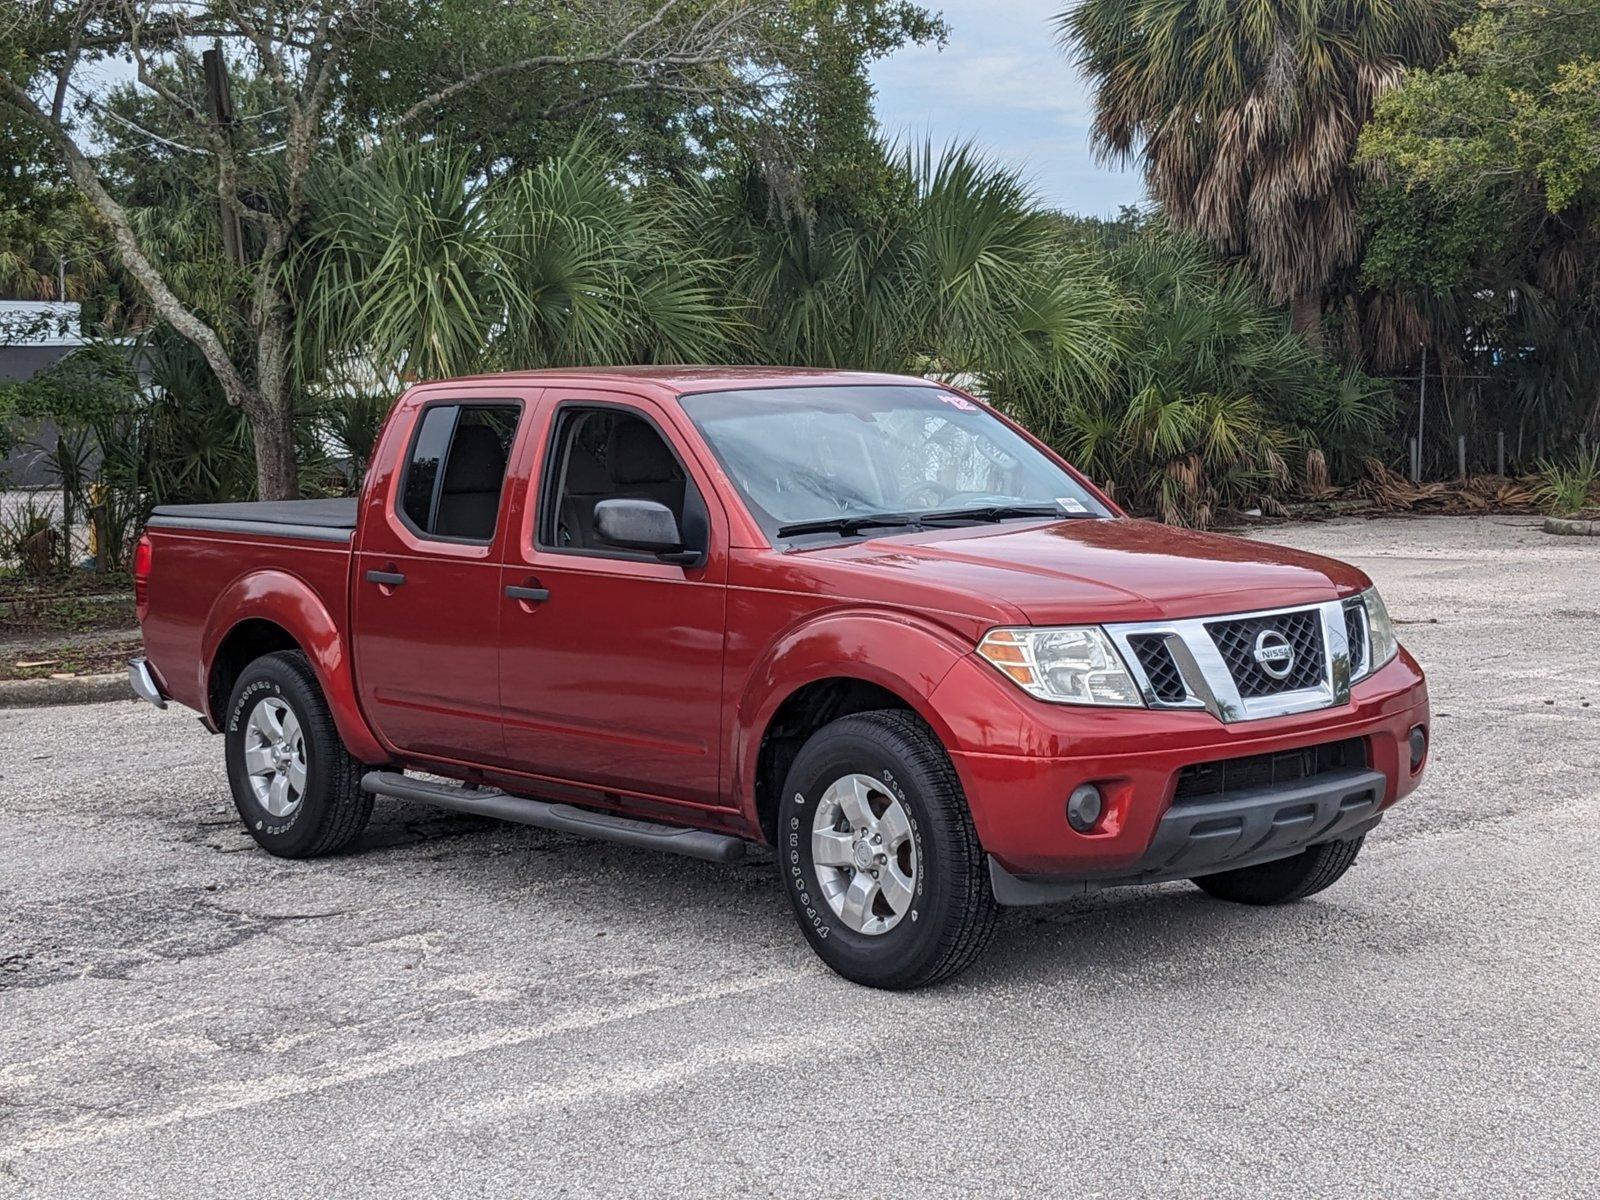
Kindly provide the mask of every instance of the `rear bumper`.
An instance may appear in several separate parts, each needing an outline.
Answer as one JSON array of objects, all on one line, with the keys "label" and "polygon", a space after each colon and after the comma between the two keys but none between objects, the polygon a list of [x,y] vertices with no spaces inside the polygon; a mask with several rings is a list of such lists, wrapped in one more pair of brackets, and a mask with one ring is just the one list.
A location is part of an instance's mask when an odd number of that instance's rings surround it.
[{"label": "rear bumper", "polygon": [[1261,864],[1296,854],[1313,845],[1361,836],[1379,821],[1388,783],[1381,771],[1369,770],[1331,772],[1301,783],[1236,792],[1214,800],[1175,804],[1167,809],[1143,858],[1130,868],[1080,877],[1016,876],[990,856],[989,868],[995,899],[1004,905],[1046,904],[1098,889],[1187,878]]},{"label": "rear bumper", "polygon": [[165,709],[169,697],[165,694],[156,678],[153,670],[144,657],[136,657],[129,661],[128,670],[130,685],[136,696],[160,709]]},{"label": "rear bumper", "polygon": [[[1225,724],[1205,712],[1075,708],[1032,702],[982,663],[957,666],[935,692],[934,705],[942,713],[957,712],[951,753],[983,848],[1008,876],[1081,884],[1085,881],[1153,882],[1161,878],[1204,873],[1197,860],[1171,862],[1172,876],[1160,860],[1175,832],[1162,833],[1184,767],[1360,738],[1366,750],[1365,768],[1382,780],[1378,814],[1417,787],[1426,764],[1411,767],[1408,738],[1416,725],[1431,732],[1426,684],[1416,663],[1405,652],[1353,688],[1348,705],[1283,717]],[[1104,798],[1104,815],[1089,832],[1077,832],[1066,822],[1066,802],[1074,787],[1093,782]],[[1310,836],[1331,841],[1360,832],[1341,825]],[[1251,802],[1249,794],[1233,790],[1220,798],[1224,803]],[[984,713],[984,722],[959,720],[962,706]],[[1001,704],[1010,706],[1013,716],[1001,718]],[[1326,773],[1304,782],[1328,781]],[[1198,809],[1193,800],[1178,807]]]}]

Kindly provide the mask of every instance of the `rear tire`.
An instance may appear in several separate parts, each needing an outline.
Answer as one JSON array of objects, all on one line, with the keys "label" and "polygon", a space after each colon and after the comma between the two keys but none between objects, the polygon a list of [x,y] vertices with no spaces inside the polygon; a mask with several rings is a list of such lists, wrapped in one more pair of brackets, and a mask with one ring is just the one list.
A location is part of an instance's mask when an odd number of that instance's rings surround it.
[{"label": "rear tire", "polygon": [[235,805],[254,840],[266,851],[284,858],[306,858],[329,854],[344,848],[364,830],[374,801],[359,787],[365,768],[349,754],[337,731],[315,675],[302,652],[281,650],[253,661],[239,676],[228,704],[224,728],[228,774]]},{"label": "rear tire", "polygon": [[804,744],[788,774],[778,808],[778,865],[800,927],[817,955],[839,975],[863,985],[888,989],[915,989],[956,975],[977,960],[993,932],[996,910],[983,855],[960,784],[949,759],[932,731],[912,713],[889,710],[854,714],[825,725]]},{"label": "rear tire", "polygon": [[1214,898],[1252,905],[1276,905],[1298,901],[1330,887],[1353,865],[1364,841],[1364,835],[1350,840],[1329,842],[1314,846],[1297,855],[1255,866],[1198,877],[1191,881]]}]

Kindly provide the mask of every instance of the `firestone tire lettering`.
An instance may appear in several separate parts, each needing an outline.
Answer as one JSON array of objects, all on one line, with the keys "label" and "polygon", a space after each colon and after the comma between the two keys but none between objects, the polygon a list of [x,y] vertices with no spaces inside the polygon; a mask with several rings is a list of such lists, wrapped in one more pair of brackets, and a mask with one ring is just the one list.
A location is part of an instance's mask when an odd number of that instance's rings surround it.
[{"label": "firestone tire lettering", "polygon": [[[817,731],[796,756],[780,803],[779,824],[784,842],[780,860],[797,922],[819,956],[834,970],[857,983],[893,989],[917,987],[951,976],[975,961],[992,932],[996,911],[982,852],[952,765],[930,729],[911,713],[888,709],[846,716]],[[905,813],[916,864],[911,902],[903,917],[878,932],[848,926],[821,897],[822,888],[811,860],[812,822],[799,814],[813,811],[830,784],[853,773],[879,780]]]}]

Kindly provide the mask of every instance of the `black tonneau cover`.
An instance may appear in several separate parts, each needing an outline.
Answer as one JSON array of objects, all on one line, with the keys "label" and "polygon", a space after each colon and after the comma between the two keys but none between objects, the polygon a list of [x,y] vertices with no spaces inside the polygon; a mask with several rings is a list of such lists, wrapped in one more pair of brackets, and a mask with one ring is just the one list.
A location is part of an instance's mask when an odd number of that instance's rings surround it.
[{"label": "black tonneau cover", "polygon": [[156,506],[148,523],[151,528],[171,528],[295,537],[317,540],[348,542],[356,526],[358,502],[353,498],[334,499],[198,504]]}]

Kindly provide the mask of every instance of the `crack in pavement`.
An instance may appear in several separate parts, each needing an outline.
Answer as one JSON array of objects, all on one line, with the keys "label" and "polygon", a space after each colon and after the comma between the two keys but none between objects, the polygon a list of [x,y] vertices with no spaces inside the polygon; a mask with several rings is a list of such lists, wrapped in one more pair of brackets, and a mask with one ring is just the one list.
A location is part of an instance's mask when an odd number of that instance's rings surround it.
[{"label": "crack in pavement", "polygon": [[601,1010],[580,1010],[538,1025],[461,1035],[427,1042],[394,1045],[383,1050],[324,1065],[322,1071],[300,1071],[205,1086],[179,1104],[164,1111],[100,1120],[90,1117],[45,1128],[0,1148],[0,1163],[32,1153],[58,1150],[89,1141],[148,1132],[168,1125],[202,1120],[217,1114],[268,1105],[449,1060],[541,1042],[567,1034],[585,1032],[690,1005],[705,1004],[776,987],[800,978],[803,973],[791,971],[765,974],[673,996],[651,998]]}]

